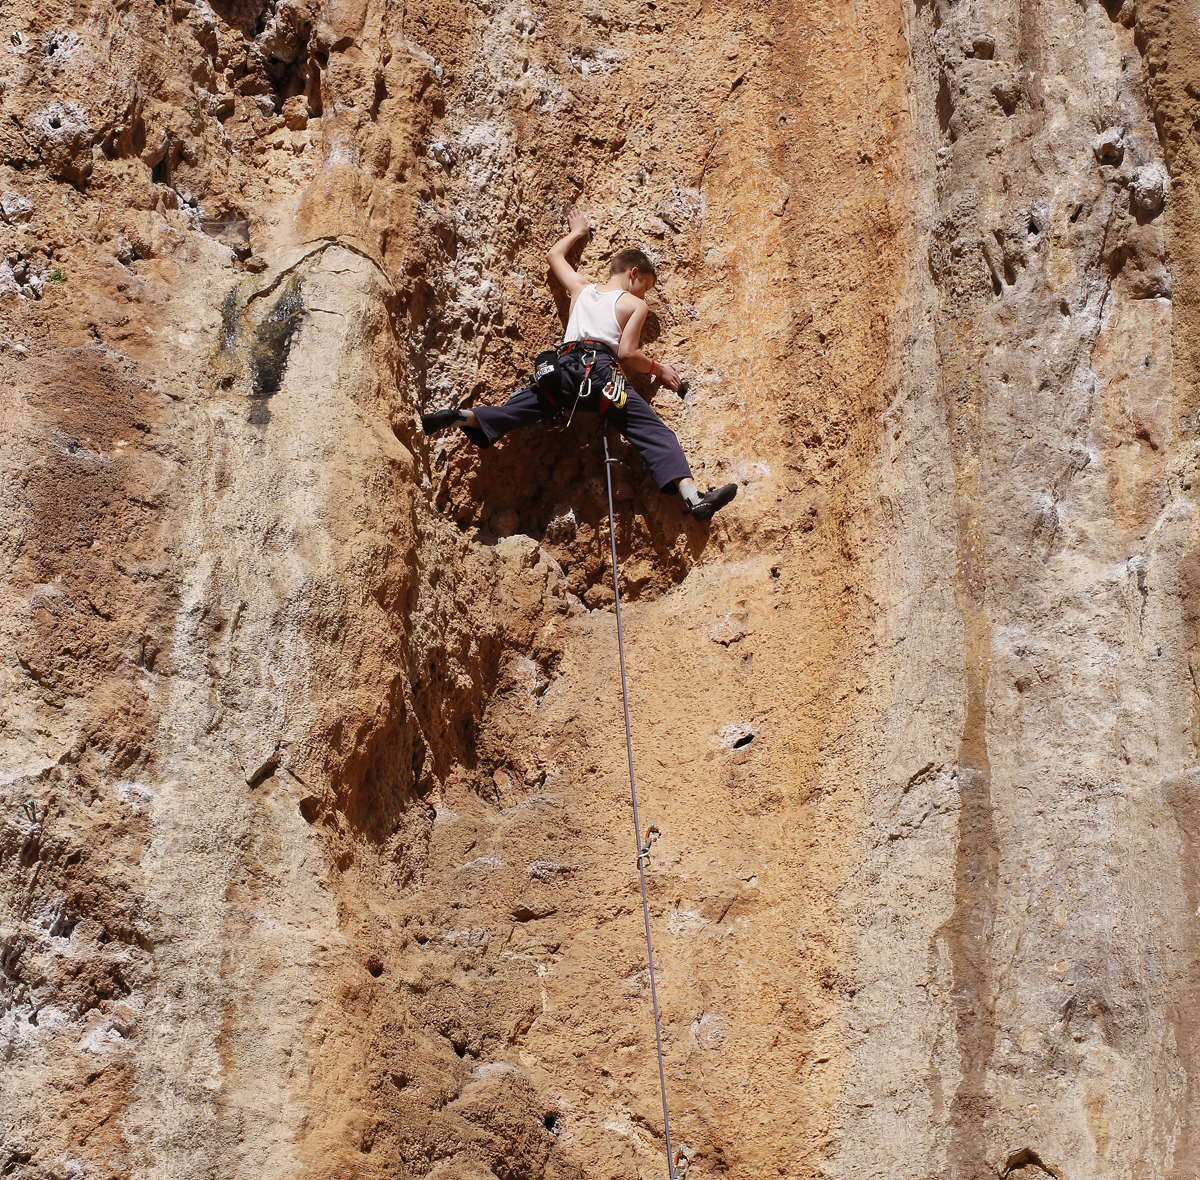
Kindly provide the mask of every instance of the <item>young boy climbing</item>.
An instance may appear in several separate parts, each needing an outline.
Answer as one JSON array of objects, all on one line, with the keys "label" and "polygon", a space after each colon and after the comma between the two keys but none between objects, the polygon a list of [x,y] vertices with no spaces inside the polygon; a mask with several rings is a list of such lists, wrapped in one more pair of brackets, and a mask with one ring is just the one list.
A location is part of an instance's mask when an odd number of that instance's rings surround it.
[{"label": "young boy climbing", "polygon": [[639,249],[624,249],[613,257],[607,282],[601,285],[590,283],[567,262],[568,250],[592,231],[588,216],[574,208],[568,215],[568,231],[546,254],[548,265],[571,297],[570,314],[563,343],[551,357],[540,356],[535,377],[500,406],[480,406],[473,410],[451,408],[422,415],[422,426],[427,435],[457,424],[479,447],[488,447],[511,430],[564,412],[572,414],[577,410],[601,412],[640,453],[660,489],[668,494],[677,490],[684,499],[684,512],[703,522],[736,497],[737,485],[733,482],[700,495],[676,435],[635,391],[624,387],[623,369],[657,378],[672,391],[680,389],[680,375],[670,363],[650,359],[640,347],[640,335],[648,313],[645,296],[657,277],[652,261]]}]

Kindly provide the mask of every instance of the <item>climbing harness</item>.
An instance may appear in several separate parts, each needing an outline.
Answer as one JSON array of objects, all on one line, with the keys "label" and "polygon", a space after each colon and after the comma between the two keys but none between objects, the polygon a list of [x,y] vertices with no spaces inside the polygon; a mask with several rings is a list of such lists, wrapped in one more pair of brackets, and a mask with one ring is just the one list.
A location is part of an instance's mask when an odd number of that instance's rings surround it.
[{"label": "climbing harness", "polygon": [[601,341],[582,340],[570,342],[538,354],[535,359],[533,379],[538,390],[558,411],[562,411],[563,381],[562,358],[578,352],[584,362],[584,368],[569,415],[559,429],[568,428],[581,401],[585,402],[591,397],[592,385],[591,374],[599,353],[610,361],[611,377],[600,393],[599,413],[602,420],[609,407],[623,408],[627,400],[626,379],[618,361],[612,354],[610,346]]},{"label": "climbing harness", "polygon": [[[641,838],[636,794],[620,603],[619,580],[610,464],[606,430],[603,436],[608,500],[616,618],[629,777],[634,826],[638,852],[637,862],[640,879],[654,1021],[669,1180],[682,1180],[691,1159],[682,1150],[673,1156],[671,1144],[659,1017],[645,875],[645,864],[652,845],[661,835],[657,825],[651,825]],[[682,1172],[676,1169],[681,1155],[686,1162]]]}]

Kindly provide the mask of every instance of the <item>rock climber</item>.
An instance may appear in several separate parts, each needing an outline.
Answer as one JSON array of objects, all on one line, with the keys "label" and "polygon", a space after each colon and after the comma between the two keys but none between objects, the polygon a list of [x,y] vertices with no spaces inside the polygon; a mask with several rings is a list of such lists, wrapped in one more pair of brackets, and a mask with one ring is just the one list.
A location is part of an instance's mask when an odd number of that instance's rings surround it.
[{"label": "rock climber", "polygon": [[640,347],[640,335],[649,310],[644,297],[657,280],[653,261],[639,249],[623,249],[612,258],[607,283],[591,283],[566,260],[571,246],[590,235],[592,223],[584,212],[573,208],[568,215],[568,232],[547,251],[546,261],[571,298],[569,319],[563,343],[557,349],[538,355],[534,378],[514,393],[502,406],[479,406],[473,410],[451,408],[422,415],[422,426],[427,436],[456,424],[482,449],[516,428],[576,410],[602,413],[641,454],[653,478],[664,493],[680,492],[686,513],[703,522],[736,497],[736,482],[700,494],[676,435],[637,392],[625,386],[623,369],[651,376],[675,392],[681,387],[681,377],[671,363],[652,359]]}]

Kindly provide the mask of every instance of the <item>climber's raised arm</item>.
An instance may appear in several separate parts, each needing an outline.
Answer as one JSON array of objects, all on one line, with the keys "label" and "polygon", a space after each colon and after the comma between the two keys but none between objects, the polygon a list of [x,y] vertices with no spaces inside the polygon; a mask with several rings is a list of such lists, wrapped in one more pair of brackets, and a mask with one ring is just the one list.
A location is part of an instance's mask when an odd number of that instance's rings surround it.
[{"label": "climber's raised arm", "polygon": [[568,233],[561,238],[547,251],[546,260],[553,274],[562,284],[572,300],[588,285],[588,280],[579,274],[567,260],[567,253],[576,242],[589,236],[592,227],[591,220],[587,214],[573,207],[568,214]]}]

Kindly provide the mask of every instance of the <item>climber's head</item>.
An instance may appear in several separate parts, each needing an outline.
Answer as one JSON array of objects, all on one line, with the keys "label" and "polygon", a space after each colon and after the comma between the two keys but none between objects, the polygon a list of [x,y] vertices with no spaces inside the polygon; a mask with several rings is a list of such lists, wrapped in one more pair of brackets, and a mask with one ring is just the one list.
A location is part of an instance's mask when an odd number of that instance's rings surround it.
[{"label": "climber's head", "polygon": [[653,262],[645,252],[635,248],[628,248],[616,253],[610,264],[610,278],[627,275],[628,281],[627,289],[637,297],[644,298],[648,290],[656,283],[656,272]]}]

